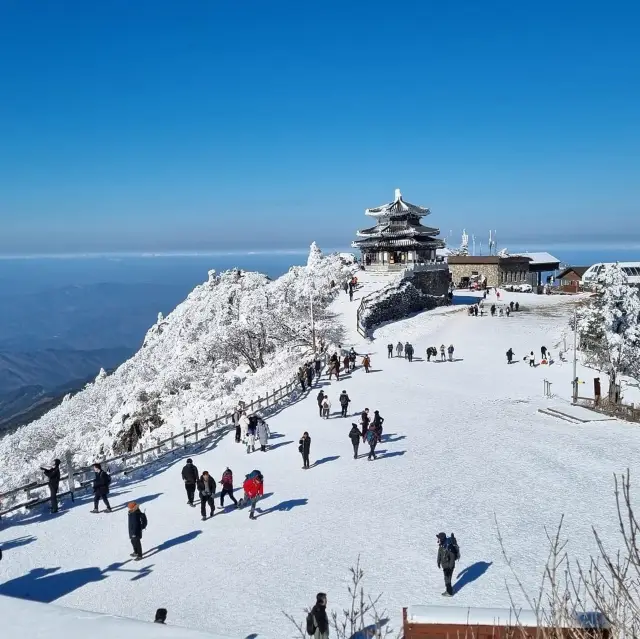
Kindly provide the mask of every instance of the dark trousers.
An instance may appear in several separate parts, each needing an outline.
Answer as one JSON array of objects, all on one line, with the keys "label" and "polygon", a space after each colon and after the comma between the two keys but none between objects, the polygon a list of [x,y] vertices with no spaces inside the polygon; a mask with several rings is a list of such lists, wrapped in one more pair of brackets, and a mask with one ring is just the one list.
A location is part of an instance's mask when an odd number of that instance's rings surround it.
[{"label": "dark trousers", "polygon": [[304,392],[306,388],[304,380],[299,380],[301,386],[301,390]]},{"label": "dark trousers", "polygon": [[235,441],[236,443],[240,443],[241,439],[241,427],[238,423],[235,428]]},{"label": "dark trousers", "polygon": [[52,513],[58,512],[58,501],[57,497],[58,487],[49,486],[50,496],[50,509]]},{"label": "dark trousers", "polygon": [[318,404],[319,410],[319,416],[323,417],[322,416],[322,405],[320,404]]},{"label": "dark trousers", "polygon": [[133,550],[136,556],[141,557],[143,553],[141,543],[141,538],[139,537],[132,537],[130,538],[133,549]]},{"label": "dark trousers", "polygon": [[194,483],[185,483],[185,488],[187,495],[188,499],[188,503],[192,505],[194,501],[194,497],[196,488],[196,484]]},{"label": "dark trousers", "polygon": [[111,509],[109,502],[106,495],[102,495],[94,494],[94,510],[98,510],[98,506],[101,499],[107,508],[107,509]]},{"label": "dark trousers", "polygon": [[354,453],[354,459],[357,459],[359,446],[359,439],[358,441],[352,442]]},{"label": "dark trousers", "polygon": [[409,353],[407,357],[407,359],[410,361],[408,362],[412,362],[413,353]]},{"label": "dark trousers", "polygon": [[531,367],[535,367],[535,361],[532,357],[529,361],[530,368]]},{"label": "dark trousers", "polygon": [[206,516],[206,506],[209,505],[211,514],[212,517],[215,511],[214,495],[210,495],[206,496],[200,496],[200,502],[201,516],[204,517]]},{"label": "dark trousers", "polygon": [[376,459],[375,450],[377,442],[374,441],[371,445],[370,443],[370,451],[368,455],[368,459],[370,460],[373,459],[371,458]]},{"label": "dark trousers", "polygon": [[347,417],[348,404],[346,404],[341,406],[341,416],[343,417]]},{"label": "dark trousers", "polygon": [[303,463],[303,467],[305,468],[309,468],[309,455],[304,453],[302,453]]},{"label": "dark trousers", "polygon": [[392,358],[393,356],[393,352],[392,350],[388,350],[388,358]]},{"label": "dark trousers", "polygon": [[229,496],[233,503],[237,506],[239,504],[233,494],[233,488],[231,487],[223,487],[220,496],[220,501],[221,507],[224,507],[224,500],[225,496]]},{"label": "dark trousers", "polygon": [[256,506],[259,498],[257,495],[256,497],[248,499],[251,506],[250,510],[250,514],[249,515],[252,519],[255,515]]},{"label": "dark trousers", "polygon": [[446,591],[449,595],[454,595],[451,581],[454,570],[453,567],[449,569],[443,569],[444,578]]}]

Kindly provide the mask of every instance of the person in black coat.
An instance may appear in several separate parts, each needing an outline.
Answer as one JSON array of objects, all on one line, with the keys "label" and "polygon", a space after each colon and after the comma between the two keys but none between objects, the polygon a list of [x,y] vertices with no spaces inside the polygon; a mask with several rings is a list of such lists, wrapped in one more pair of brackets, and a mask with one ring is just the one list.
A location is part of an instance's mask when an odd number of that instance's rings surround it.
[{"label": "person in black coat", "polygon": [[105,505],[107,514],[108,513],[112,512],[107,496],[109,492],[109,487],[111,479],[108,473],[101,469],[101,464],[97,463],[92,466],[95,474],[93,482],[94,502],[94,507],[91,513],[99,513],[98,505],[101,498]]},{"label": "person in black coat", "polygon": [[206,506],[209,505],[210,509],[210,517],[213,517],[215,513],[215,503],[214,499],[216,490],[216,483],[212,476],[209,475],[208,471],[203,471],[202,475],[197,482],[197,488],[199,492],[202,521],[206,520]]},{"label": "person in black coat", "polygon": [[369,409],[365,407],[365,410],[361,414],[361,418],[362,438],[365,442],[366,435],[369,425],[370,421],[369,414]]},{"label": "person in black coat", "polygon": [[60,477],[60,472],[59,468],[60,464],[60,459],[55,459],[53,468],[47,468],[41,467],[41,469],[47,478],[48,482],[47,482],[50,493],[50,513],[58,513],[58,504],[57,495],[59,487]]},{"label": "person in black coat", "polygon": [[301,453],[303,460],[303,469],[309,469],[309,463],[310,447],[311,439],[307,431],[305,431],[302,437],[299,441],[299,452]]},{"label": "person in black coat", "polygon": [[352,428],[349,433],[349,437],[352,443],[354,454],[354,459],[357,459],[358,455],[359,441],[360,443],[361,435],[360,431],[356,423],[352,423]]},{"label": "person in black coat", "polygon": [[381,417],[378,410],[374,410],[374,416],[372,424],[374,428],[377,438],[377,442],[381,443],[381,440],[383,429],[384,418]]},{"label": "person in black coat", "polygon": [[146,528],[147,522],[146,515],[140,511],[138,504],[134,502],[130,502],[128,505],[128,528],[130,540],[134,551],[131,555],[137,561],[141,560],[143,553],[141,543],[142,531]]},{"label": "person in black coat", "polygon": [[339,397],[339,402],[341,406],[341,417],[347,417],[348,406],[351,401],[346,391],[344,389]]},{"label": "person in black coat", "polygon": [[316,599],[316,603],[311,610],[310,613],[313,623],[314,633],[313,638],[324,639],[329,637],[329,619],[326,611],[327,601],[327,597],[325,593],[318,593]]},{"label": "person in black coat", "polygon": [[317,402],[319,409],[319,416],[322,417],[322,403],[324,399],[324,391],[320,390],[317,396]]},{"label": "person in black coat", "polygon": [[199,475],[197,467],[193,463],[191,458],[189,458],[182,470],[182,476],[187,494],[188,500],[188,504],[191,506],[195,506],[194,501],[195,490]]}]

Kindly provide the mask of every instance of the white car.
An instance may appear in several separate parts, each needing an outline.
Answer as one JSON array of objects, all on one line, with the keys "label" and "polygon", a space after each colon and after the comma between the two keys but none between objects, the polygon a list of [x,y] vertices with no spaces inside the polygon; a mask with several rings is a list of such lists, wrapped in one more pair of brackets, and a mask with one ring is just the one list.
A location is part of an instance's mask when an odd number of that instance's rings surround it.
[{"label": "white car", "polygon": [[525,293],[530,293],[534,290],[530,284],[523,284],[518,286],[514,287],[516,291],[517,291]]}]

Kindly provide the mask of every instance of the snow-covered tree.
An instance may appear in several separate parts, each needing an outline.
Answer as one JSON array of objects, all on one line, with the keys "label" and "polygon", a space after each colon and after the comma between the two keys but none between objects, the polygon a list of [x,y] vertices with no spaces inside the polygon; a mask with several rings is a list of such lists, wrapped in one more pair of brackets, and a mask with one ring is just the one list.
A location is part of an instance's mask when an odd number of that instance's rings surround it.
[{"label": "snow-covered tree", "polygon": [[620,375],[626,375],[636,379],[640,378],[640,300],[638,289],[628,284],[628,277],[617,264],[606,269],[599,279],[596,292],[587,305],[577,313],[577,325],[580,342],[586,356],[586,363],[609,375],[610,389],[614,389]]}]

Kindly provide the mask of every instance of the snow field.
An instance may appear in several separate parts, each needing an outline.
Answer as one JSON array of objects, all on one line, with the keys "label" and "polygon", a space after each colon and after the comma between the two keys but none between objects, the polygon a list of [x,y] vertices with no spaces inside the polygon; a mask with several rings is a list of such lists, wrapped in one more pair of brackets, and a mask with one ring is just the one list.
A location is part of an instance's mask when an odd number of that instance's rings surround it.
[{"label": "snow field", "polygon": [[[91,515],[89,501],[61,511],[57,518],[16,519],[0,531],[0,544],[25,536],[27,540],[5,552],[0,580],[0,593],[51,601],[57,604],[149,620],[158,606],[168,607],[171,622],[234,637],[277,639],[293,635],[281,610],[299,615],[321,589],[328,593],[330,609],[345,606],[348,570],[360,554],[367,589],[373,594],[384,591],[383,602],[398,629],[403,605],[422,604],[510,607],[505,581],[514,586],[497,541],[494,512],[520,578],[534,595],[548,553],[544,527],[554,529],[563,513],[571,556],[583,560],[596,551],[590,527],[595,525],[607,543],[618,544],[611,474],[628,468],[638,473],[638,428],[621,422],[570,424],[536,412],[550,402],[542,397],[542,378],[551,380],[557,393],[570,394],[571,364],[531,369],[521,357],[544,344],[553,352],[571,308],[567,301],[523,294],[516,297],[526,309],[510,318],[468,318],[465,309],[440,309],[380,328],[370,343],[355,334],[355,314],[358,302],[343,294],[334,304],[357,351],[371,353],[373,372],[367,375],[360,369],[338,382],[320,381],[339,415],[338,394],[345,388],[352,400],[349,413],[378,409],[386,421],[378,461],[353,460],[348,431],[355,418],[320,420],[315,398],[319,387],[268,420],[273,435],[269,452],[247,455],[230,433],[216,447],[192,458],[200,470],[209,470],[218,482],[227,464],[232,468],[238,488],[245,474],[258,467],[264,473],[266,498],[259,504],[262,515],[250,522],[247,510],[226,512],[202,523],[199,510],[188,508],[180,474],[184,458],[142,481],[112,485],[114,514]],[[463,553],[454,577],[462,573],[460,590],[452,600],[442,599],[443,578],[436,566],[436,533],[456,533]],[[141,497],[150,522],[142,543],[146,552],[160,544],[162,549],[140,562],[130,562],[125,502]],[[425,348],[454,343],[458,362],[426,363]],[[410,340],[415,348],[415,362],[387,358],[386,343]],[[303,472],[296,442],[306,429],[311,437],[311,469]],[[519,362],[507,367],[505,351],[512,346]],[[32,571],[59,568],[44,577]]]}]

